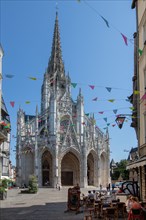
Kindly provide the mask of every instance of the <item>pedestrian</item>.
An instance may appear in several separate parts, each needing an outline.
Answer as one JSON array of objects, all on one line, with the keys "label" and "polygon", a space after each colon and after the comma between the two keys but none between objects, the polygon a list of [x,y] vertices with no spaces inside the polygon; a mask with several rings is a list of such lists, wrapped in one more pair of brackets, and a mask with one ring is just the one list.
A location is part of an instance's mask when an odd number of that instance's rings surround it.
[{"label": "pedestrian", "polygon": [[106,186],[107,192],[109,189],[109,184],[107,184]]},{"label": "pedestrian", "polygon": [[108,187],[109,192],[110,191],[110,187],[111,187],[109,182]]},{"label": "pedestrian", "polygon": [[100,190],[102,190],[102,185],[100,183]]}]

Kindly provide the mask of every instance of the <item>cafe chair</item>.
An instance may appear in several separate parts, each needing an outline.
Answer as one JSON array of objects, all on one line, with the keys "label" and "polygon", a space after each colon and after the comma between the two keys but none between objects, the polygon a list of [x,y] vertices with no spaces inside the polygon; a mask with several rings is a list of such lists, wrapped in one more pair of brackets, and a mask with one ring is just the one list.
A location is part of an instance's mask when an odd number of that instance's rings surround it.
[{"label": "cafe chair", "polygon": [[111,219],[118,220],[118,211],[116,207],[108,207],[107,209],[106,207],[105,213],[103,217],[104,220],[110,220]]},{"label": "cafe chair", "polygon": [[95,211],[95,205],[94,204],[95,200],[93,199],[87,199],[86,201],[85,208],[85,212],[89,212],[90,215],[92,216],[92,215]]},{"label": "cafe chair", "polygon": [[124,202],[118,202],[117,205],[118,213],[118,217],[123,217],[121,218],[127,219],[127,214],[126,207]]},{"label": "cafe chair", "polygon": [[129,213],[128,220],[144,220],[144,217],[142,209],[131,209],[131,212]]}]

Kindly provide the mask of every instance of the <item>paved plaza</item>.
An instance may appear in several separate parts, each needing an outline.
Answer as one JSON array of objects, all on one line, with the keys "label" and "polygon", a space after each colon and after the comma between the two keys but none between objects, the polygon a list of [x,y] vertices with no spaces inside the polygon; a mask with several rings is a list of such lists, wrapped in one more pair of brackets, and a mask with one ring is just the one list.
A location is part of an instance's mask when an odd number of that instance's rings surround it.
[{"label": "paved plaza", "polygon": [[[0,215],[0,220],[60,220],[83,220],[84,218],[84,212],[77,214],[73,211],[65,212],[67,209],[67,200],[68,188],[62,188],[60,191],[56,189],[50,188],[39,188],[38,193],[36,194],[24,194],[20,193],[20,189],[15,188],[15,189],[8,190],[8,195],[6,200],[0,200],[0,208],[1,206]],[[81,193],[84,193],[86,196],[89,189],[93,190],[95,187],[93,188],[81,188]],[[80,211],[83,211],[83,208],[81,207]],[[120,200],[122,199],[121,197]]]},{"label": "paved plaza", "polygon": [[[24,194],[20,193],[20,189],[12,189],[8,191],[8,196],[6,200],[0,200],[0,205],[1,209],[0,214],[0,219],[3,220],[58,220],[56,219],[65,220],[83,220],[84,218],[84,214],[80,213],[76,215],[76,213],[72,211],[68,212],[64,212],[67,210],[67,196],[68,188],[64,188],[59,191],[57,189],[47,188],[40,188],[37,194]],[[88,189],[81,189],[81,192],[87,194]]]}]

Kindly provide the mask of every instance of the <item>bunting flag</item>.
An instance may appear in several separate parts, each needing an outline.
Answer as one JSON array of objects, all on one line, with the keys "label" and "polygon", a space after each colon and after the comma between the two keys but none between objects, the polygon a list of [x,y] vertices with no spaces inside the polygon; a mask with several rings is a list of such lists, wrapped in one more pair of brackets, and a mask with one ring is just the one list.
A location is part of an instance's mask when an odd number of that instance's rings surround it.
[{"label": "bunting flag", "polygon": [[116,126],[116,124],[112,124],[112,127]]},{"label": "bunting flag", "polygon": [[97,101],[97,97],[93,99],[91,100],[93,101]]},{"label": "bunting flag", "polygon": [[15,103],[14,101],[10,101],[10,104],[13,108]]},{"label": "bunting flag", "polygon": [[97,113],[102,114],[105,112],[102,111]]},{"label": "bunting flag", "polygon": [[13,78],[14,76],[15,75],[7,74],[4,76],[8,78]]},{"label": "bunting flag", "polygon": [[113,88],[107,87],[106,88],[108,92],[111,92],[111,89]]},{"label": "bunting flag", "polygon": [[87,116],[89,116],[89,113],[84,114]]},{"label": "bunting flag", "polygon": [[71,127],[72,125],[72,127],[76,125],[74,124],[70,124]]},{"label": "bunting flag", "polygon": [[129,109],[133,111],[135,108],[133,107],[129,107]]},{"label": "bunting flag", "polygon": [[143,50],[139,49],[138,48],[138,52],[140,56],[143,54]]},{"label": "bunting flag", "polygon": [[26,101],[25,104],[30,104],[30,101]]},{"label": "bunting flag", "polygon": [[75,88],[76,88],[77,84],[78,83],[71,83],[72,87]]},{"label": "bunting flag", "polygon": [[83,125],[85,125],[85,122],[82,122]]},{"label": "bunting flag", "polygon": [[116,109],[112,111],[115,113],[116,114],[118,110]]},{"label": "bunting flag", "polygon": [[140,94],[141,93],[137,90],[135,90],[134,93],[136,95]]},{"label": "bunting flag", "polygon": [[34,81],[38,79],[34,77],[29,77],[29,79],[34,80]]},{"label": "bunting flag", "polygon": [[102,118],[106,121],[104,122],[107,122],[107,118]]},{"label": "bunting flag", "polygon": [[100,17],[103,19],[109,29],[109,22],[102,16]]},{"label": "bunting flag", "polygon": [[93,91],[95,87],[94,85],[89,85],[89,86]]},{"label": "bunting flag", "polygon": [[107,123],[107,126],[111,125],[109,124],[111,123]]},{"label": "bunting flag", "polygon": [[144,100],[146,99],[146,92],[142,97],[141,99]]},{"label": "bunting flag", "polygon": [[116,100],[114,99],[109,99],[108,101],[112,103]]},{"label": "bunting flag", "polygon": [[126,46],[128,46],[127,37],[123,34],[121,33],[122,36],[124,40]]}]

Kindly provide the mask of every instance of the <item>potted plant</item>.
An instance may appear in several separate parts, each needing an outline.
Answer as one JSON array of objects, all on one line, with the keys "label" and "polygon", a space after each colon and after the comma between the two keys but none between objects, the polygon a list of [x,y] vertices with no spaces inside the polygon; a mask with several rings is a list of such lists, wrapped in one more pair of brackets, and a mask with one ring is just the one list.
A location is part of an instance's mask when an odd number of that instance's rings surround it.
[{"label": "potted plant", "polygon": [[37,179],[35,175],[31,175],[29,178],[29,180],[28,189],[29,193],[37,193],[38,189]]},{"label": "potted plant", "polygon": [[3,200],[7,198],[7,191],[5,187],[4,186],[0,186],[0,200]]}]

